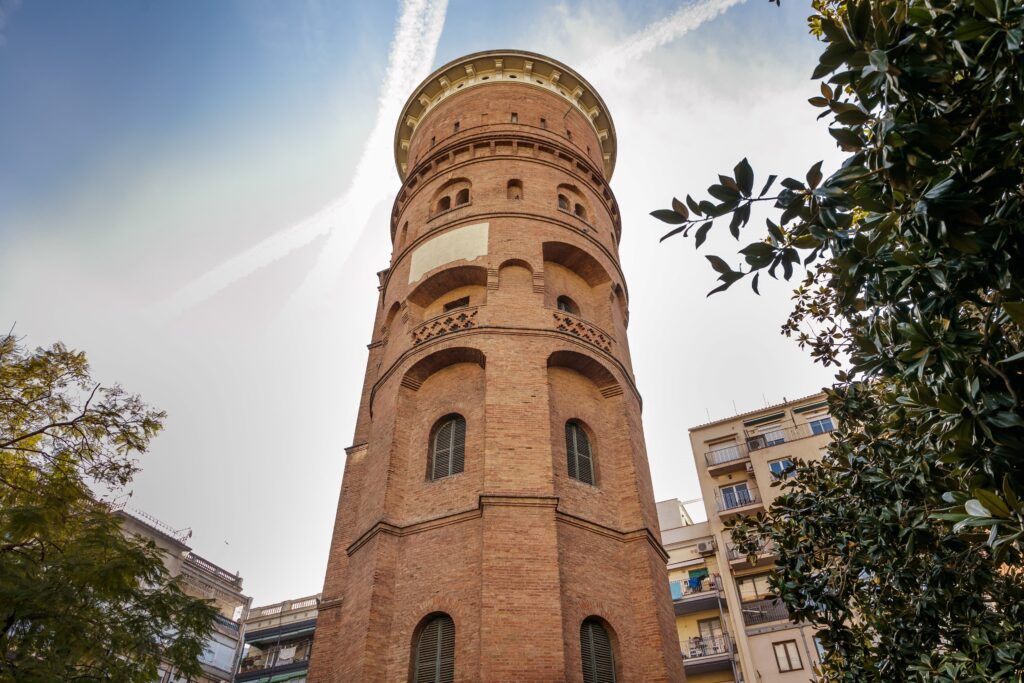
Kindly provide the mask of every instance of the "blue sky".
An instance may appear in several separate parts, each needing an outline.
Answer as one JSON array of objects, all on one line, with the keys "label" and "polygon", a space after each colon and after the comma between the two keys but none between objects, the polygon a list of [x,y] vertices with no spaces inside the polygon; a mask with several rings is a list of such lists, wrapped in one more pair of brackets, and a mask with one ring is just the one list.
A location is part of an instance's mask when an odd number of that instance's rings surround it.
[{"label": "blue sky", "polygon": [[[387,266],[390,253],[387,217],[398,182],[389,153],[395,105],[385,94],[387,82],[410,90],[429,70],[465,53],[502,46],[542,52],[576,67],[599,89],[612,112],[619,138],[619,161],[612,184],[623,212],[622,260],[631,295],[630,343],[643,403],[648,449],[657,498],[699,496],[685,429],[706,420],[813,392],[831,377],[777,331],[790,303],[785,286],[763,286],[761,299],[741,290],[706,299],[715,277],[689,241],[656,242],[664,227],[646,215],[676,194],[698,192],[745,155],[759,173],[799,173],[819,158],[834,166],[837,150],[806,100],[818,87],[808,79],[819,51],[804,22],[810,7],[786,1],[780,9],[763,0],[500,2],[413,0],[402,2],[65,2],[0,0],[0,320],[37,345],[59,339],[90,354],[96,377],[126,385],[169,413],[167,428],[144,459],[129,502],[177,527],[191,526],[196,551],[242,575],[258,604],[319,591],[344,459],[351,435],[376,300],[375,272]],[[401,68],[390,70],[398,21],[419,3],[437,11],[439,32],[419,31]],[[710,253],[734,254],[734,241],[712,236]]]}]

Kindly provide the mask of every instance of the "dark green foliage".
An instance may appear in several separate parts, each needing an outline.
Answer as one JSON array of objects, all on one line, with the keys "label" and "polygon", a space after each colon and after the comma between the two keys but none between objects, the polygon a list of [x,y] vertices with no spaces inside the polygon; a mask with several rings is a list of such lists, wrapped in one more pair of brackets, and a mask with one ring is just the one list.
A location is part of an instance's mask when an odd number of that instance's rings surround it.
[{"label": "dark green foliage", "polygon": [[115,491],[127,483],[138,469],[132,455],[144,451],[164,417],[116,386],[103,389],[92,381],[84,354],[70,351],[59,344],[29,353],[10,335],[0,336],[0,681],[122,681],[148,683],[157,680],[157,666],[163,658],[183,677],[199,675],[198,657],[211,630],[215,612],[211,605],[183,594],[177,580],[168,576],[162,552],[151,542],[123,535],[118,518],[91,493],[88,482]]},{"label": "dark green foliage", "polygon": [[1020,152],[1024,131],[1024,7],[1019,0],[860,1],[822,4],[810,23],[825,45],[813,77],[826,80],[810,103],[832,120],[828,131],[847,155],[841,167],[826,177],[818,163],[801,178],[786,178],[777,192],[759,191],[745,160],[707,191],[715,201],[676,201],[656,217],[676,226],[668,235],[693,233],[698,247],[721,216],[737,239],[749,223],[751,203],[770,200],[782,215],[767,222],[767,235],[739,250],[745,265],[735,268],[722,258],[708,257],[724,290],[745,277],[757,291],[761,272],[788,280],[805,267],[784,332],[806,346],[817,361],[842,368],[827,395],[839,427],[822,463],[804,463],[767,514],[738,523],[733,537],[747,549],[769,536],[780,550],[774,586],[795,617],[818,624],[827,654],[820,677],[829,681],[1011,681],[1024,676],[1024,504],[1024,342],[1024,166]]}]

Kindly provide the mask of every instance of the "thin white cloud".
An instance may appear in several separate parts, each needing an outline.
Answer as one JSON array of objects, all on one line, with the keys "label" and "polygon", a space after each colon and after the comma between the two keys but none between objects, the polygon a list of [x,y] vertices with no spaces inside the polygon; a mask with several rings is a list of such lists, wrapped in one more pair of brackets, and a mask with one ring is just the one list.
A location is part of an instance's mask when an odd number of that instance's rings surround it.
[{"label": "thin white cloud", "polygon": [[[332,254],[342,250],[335,235],[341,234],[345,244],[352,241],[367,220],[374,205],[391,190],[388,164],[391,127],[409,92],[426,76],[434,58],[446,11],[447,0],[405,0],[390,49],[387,69],[380,93],[375,124],[360,157],[352,183],[341,196],[311,216],[265,239],[215,267],[182,288],[162,303],[157,312],[159,319],[172,318],[201,303],[225,288],[258,270],[275,262],[323,235],[332,235],[327,244]],[[343,221],[348,229],[339,229]],[[351,239],[344,233],[353,233]]]}]

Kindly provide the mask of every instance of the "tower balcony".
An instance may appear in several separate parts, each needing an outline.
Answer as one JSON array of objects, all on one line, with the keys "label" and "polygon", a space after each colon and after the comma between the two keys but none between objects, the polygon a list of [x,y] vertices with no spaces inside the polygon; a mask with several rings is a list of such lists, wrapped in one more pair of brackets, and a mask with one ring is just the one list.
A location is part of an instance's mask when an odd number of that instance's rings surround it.
[{"label": "tower balcony", "polygon": [[564,332],[584,340],[608,353],[612,353],[612,337],[598,327],[568,312],[557,310],[552,312],[555,327],[557,331]]},{"label": "tower balcony", "polygon": [[455,332],[474,328],[478,326],[478,317],[479,307],[465,307],[442,313],[422,323],[413,329],[411,333],[413,345],[418,345],[426,341]]}]

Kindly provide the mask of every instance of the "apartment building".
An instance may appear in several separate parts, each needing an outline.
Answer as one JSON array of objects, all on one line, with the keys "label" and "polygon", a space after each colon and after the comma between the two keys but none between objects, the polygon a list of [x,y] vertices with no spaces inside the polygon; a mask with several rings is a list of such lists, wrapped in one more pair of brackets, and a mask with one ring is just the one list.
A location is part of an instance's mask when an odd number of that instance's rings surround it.
[{"label": "apartment building", "polygon": [[689,680],[698,683],[744,682],[781,683],[810,680],[819,656],[813,628],[791,624],[786,608],[770,596],[767,584],[774,558],[772,547],[763,547],[755,562],[736,550],[724,525],[733,517],[762,512],[782,491],[772,484],[792,475],[791,466],[795,461],[820,459],[834,428],[823,394],[816,394],[690,428],[690,439],[708,521],[694,524],[678,500],[664,501],[657,505],[663,543],[669,554],[669,577],[685,669]]},{"label": "apartment building", "polygon": [[306,683],[321,594],[316,594],[252,609],[245,624],[245,649],[235,679],[236,683]]},{"label": "apartment building", "polygon": [[[142,511],[121,508],[113,512],[121,519],[122,531],[150,539],[164,552],[164,562],[171,576],[181,576],[183,592],[191,596],[208,600],[218,609],[213,630],[199,661],[204,673],[197,683],[225,683],[232,680],[242,650],[243,640],[242,624],[252,599],[242,593],[242,578],[193,552],[187,542],[191,535],[191,530],[174,528]],[[157,683],[186,683],[171,667],[161,667]]]}]

